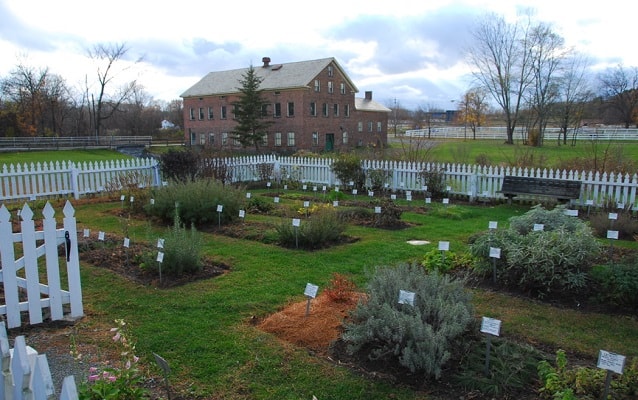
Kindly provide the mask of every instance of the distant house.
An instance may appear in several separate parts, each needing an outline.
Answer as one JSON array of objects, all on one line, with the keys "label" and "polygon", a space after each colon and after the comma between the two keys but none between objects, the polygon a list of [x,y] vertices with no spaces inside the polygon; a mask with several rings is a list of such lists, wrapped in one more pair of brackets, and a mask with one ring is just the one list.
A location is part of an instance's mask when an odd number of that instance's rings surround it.
[{"label": "distant house", "polygon": [[[292,153],[298,150],[321,151],[344,150],[360,146],[387,144],[388,115],[391,110],[373,100],[371,91],[365,91],[365,98],[356,98],[357,88],[337,61],[333,58],[278,64],[271,64],[269,57],[264,57],[262,66],[254,67],[256,75],[262,79],[260,88],[270,105],[266,115],[274,121],[259,147],[266,150],[279,153]],[[203,145],[215,148],[233,150],[241,148],[239,142],[233,139],[232,132],[236,122],[233,117],[233,103],[238,100],[240,83],[249,68],[211,72],[182,94],[185,116],[185,140],[192,145]]]},{"label": "distant house", "polygon": [[161,123],[161,129],[171,129],[176,128],[176,125],[171,122],[167,120],[162,120]]}]

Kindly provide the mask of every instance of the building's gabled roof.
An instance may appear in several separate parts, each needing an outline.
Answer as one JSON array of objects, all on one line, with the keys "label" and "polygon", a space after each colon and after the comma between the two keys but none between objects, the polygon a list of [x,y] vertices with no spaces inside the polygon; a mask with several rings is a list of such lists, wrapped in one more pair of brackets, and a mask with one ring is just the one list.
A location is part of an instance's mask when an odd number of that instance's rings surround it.
[{"label": "building's gabled roof", "polygon": [[[253,66],[256,76],[262,79],[260,90],[280,90],[309,87],[317,75],[332,62],[355,92],[359,91],[334,57],[329,58],[280,64],[270,64],[266,66]],[[238,93],[241,86],[239,81],[243,79],[249,68],[242,68],[233,70],[210,72],[194,85],[181,94],[181,98],[215,95],[224,95]]]}]

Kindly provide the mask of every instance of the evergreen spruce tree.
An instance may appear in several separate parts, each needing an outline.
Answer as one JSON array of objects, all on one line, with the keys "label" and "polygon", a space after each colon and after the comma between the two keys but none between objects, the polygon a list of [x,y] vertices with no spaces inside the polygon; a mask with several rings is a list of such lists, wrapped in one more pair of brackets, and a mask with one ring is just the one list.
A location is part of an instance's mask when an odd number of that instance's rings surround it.
[{"label": "evergreen spruce tree", "polygon": [[273,122],[266,120],[267,114],[265,111],[269,102],[262,97],[262,91],[259,87],[263,79],[256,75],[254,67],[251,65],[247,72],[243,75],[243,79],[239,81],[242,87],[238,88],[241,93],[239,100],[233,103],[235,116],[237,124],[232,133],[233,138],[239,141],[244,148],[253,145],[259,154],[259,147],[268,128]]}]

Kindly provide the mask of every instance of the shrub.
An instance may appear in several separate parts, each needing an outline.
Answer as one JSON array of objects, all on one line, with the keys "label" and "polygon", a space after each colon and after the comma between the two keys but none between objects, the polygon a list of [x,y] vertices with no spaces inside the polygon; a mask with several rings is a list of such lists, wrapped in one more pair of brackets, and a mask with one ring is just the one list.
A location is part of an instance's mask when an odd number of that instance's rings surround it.
[{"label": "shrub", "polygon": [[393,173],[391,170],[379,169],[369,169],[366,174],[366,185],[367,189],[376,192],[386,189],[386,184],[388,184],[391,180]]},{"label": "shrub", "polygon": [[[172,221],[176,207],[178,209],[180,220],[189,225],[202,226],[206,224],[225,224],[236,220],[245,198],[244,192],[238,189],[227,186],[218,181],[200,179],[195,181],[175,182],[163,187],[154,188],[151,195],[154,199],[154,205],[149,204],[144,208],[148,214],[159,218],[165,221]],[[217,205],[222,205],[223,209],[221,215],[217,212]]]},{"label": "shrub", "polygon": [[448,273],[453,267],[453,252],[446,252],[447,254],[437,249],[433,249],[426,253],[421,263],[425,269],[429,272]]},{"label": "shrub", "polygon": [[[491,270],[494,262],[489,256],[489,247],[497,247],[501,249],[501,258],[496,260],[497,279],[503,284],[536,294],[541,297],[553,292],[578,293],[586,289],[587,273],[592,264],[592,260],[600,254],[601,246],[592,233],[591,229],[581,220],[565,215],[562,206],[550,211],[535,207],[527,213],[521,216],[511,218],[509,228],[495,232],[486,232],[482,236],[476,237],[470,247],[471,254],[479,259],[477,271],[484,274]],[[537,223],[545,224],[544,230],[534,232],[532,226]]]},{"label": "shrub", "polygon": [[[189,230],[182,224],[177,211],[174,212],[174,224],[166,233],[164,240],[163,250],[164,255],[160,273],[173,276],[181,276],[199,271],[202,267],[202,245],[203,243],[201,235],[192,224]],[[160,266],[156,259],[157,252],[148,253],[143,256],[143,268],[154,270],[159,270]]]},{"label": "shrub", "polygon": [[395,227],[400,225],[401,221],[402,209],[398,206],[392,200],[383,198],[385,199],[375,200],[371,205],[380,207],[381,211],[380,213],[373,213],[373,225],[376,227]]},{"label": "shrub", "polygon": [[625,259],[618,263],[614,263],[607,265],[597,266],[593,268],[591,274],[594,284],[598,289],[595,295],[595,299],[600,302],[620,306],[638,308],[638,258],[635,257],[630,259]]},{"label": "shrub", "polygon": [[[403,264],[396,267],[377,267],[368,285],[368,297],[366,301],[360,302],[352,313],[350,321],[345,324],[345,331],[342,336],[350,352],[355,353],[365,348],[370,350],[368,356],[372,359],[394,359],[413,372],[419,371],[430,377],[438,379],[441,375],[443,366],[451,359],[461,343],[463,335],[470,330],[474,321],[470,295],[465,290],[462,282],[445,275],[433,274],[426,274],[420,266]],[[397,303],[400,290],[415,292],[415,306]]]},{"label": "shrub", "polygon": [[337,273],[333,273],[332,278],[324,292],[331,301],[339,303],[346,303],[352,301],[354,292],[356,287],[353,281],[344,274]]},{"label": "shrub", "polygon": [[[584,367],[578,367],[571,369],[567,368],[567,358],[563,350],[558,350],[554,367],[547,360],[540,361],[537,367],[542,386],[539,391],[541,398],[546,399],[600,399],[603,393],[607,372],[602,369],[596,369]],[[616,400],[624,400],[635,399],[638,394],[638,358],[633,358],[625,367],[623,374],[618,376],[610,386],[609,397]]]},{"label": "shrub", "polygon": [[339,155],[338,155],[331,165],[331,169],[339,180],[343,186],[348,185],[351,181],[354,185],[354,188],[362,190],[365,182],[365,174],[362,167],[360,158],[353,154],[349,153],[344,153]]},{"label": "shrub", "polygon": [[[119,174],[105,185],[104,189],[110,199],[119,199],[121,195],[125,196],[128,209],[135,213],[142,212],[144,206],[149,202],[150,189],[153,178],[139,171],[131,171]],[[134,201],[130,202],[130,197],[134,197]]]},{"label": "shrub", "polygon": [[433,199],[440,199],[444,197],[446,192],[445,175],[445,169],[440,169],[438,170],[423,170],[420,174],[422,179],[425,186],[427,186],[427,191]]},{"label": "shrub", "polygon": [[638,219],[633,218],[630,212],[626,211],[612,211],[617,213],[617,219],[613,221],[613,226],[609,218],[609,212],[599,212],[591,214],[589,218],[589,222],[596,235],[601,238],[607,238],[607,230],[614,230],[618,231],[619,240],[630,240],[634,235],[638,234]]},{"label": "shrub", "polygon": [[275,207],[274,203],[261,196],[252,196],[249,200],[246,206],[246,211],[253,213],[262,213],[266,214],[273,210]]},{"label": "shrub", "polygon": [[491,338],[491,344],[489,374],[485,376],[485,337],[481,342],[476,345],[461,365],[455,380],[466,389],[479,391],[491,397],[509,395],[504,398],[516,398],[516,393],[536,383],[537,371],[537,366],[542,357],[538,351],[531,346],[514,343],[498,338]]},{"label": "shrub", "polygon": [[173,149],[172,148],[160,156],[160,169],[164,177],[168,180],[172,180],[180,182],[192,181],[198,176],[200,157],[198,153],[191,149]]},{"label": "shrub", "polygon": [[313,249],[320,248],[332,243],[338,242],[342,235],[345,229],[345,225],[338,217],[334,209],[330,208],[325,208],[308,218],[303,220],[298,228],[293,227],[290,220],[283,220],[276,228],[279,243],[283,246],[290,247],[300,247]]}]

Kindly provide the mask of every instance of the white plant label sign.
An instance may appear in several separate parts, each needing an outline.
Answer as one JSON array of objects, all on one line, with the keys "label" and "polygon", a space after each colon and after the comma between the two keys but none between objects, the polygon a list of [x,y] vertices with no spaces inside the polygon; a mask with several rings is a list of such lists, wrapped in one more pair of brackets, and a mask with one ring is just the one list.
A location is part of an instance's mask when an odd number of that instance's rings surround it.
[{"label": "white plant label sign", "polygon": [[160,263],[162,263],[163,262],[164,254],[163,252],[158,252],[157,258],[156,261]]},{"label": "white plant label sign", "polygon": [[489,255],[491,258],[495,258],[500,259],[501,255],[501,249],[499,248],[490,247]]},{"label": "white plant label sign", "polygon": [[241,218],[245,218],[245,210],[239,210],[239,217]]},{"label": "white plant label sign", "polygon": [[280,199],[279,197],[274,197],[274,203],[279,203]]},{"label": "white plant label sign", "polygon": [[318,286],[311,283],[307,283],[304,291],[304,295],[311,298],[316,298],[318,291]]},{"label": "white plant label sign", "polygon": [[534,224],[533,229],[533,231],[543,231],[544,229],[544,224]]},{"label": "white plant label sign", "polygon": [[498,223],[497,221],[489,221],[488,228],[491,229],[497,229]]},{"label": "white plant label sign", "polygon": [[358,191],[357,189],[353,189],[352,192],[353,195],[357,195]]},{"label": "white plant label sign", "polygon": [[300,227],[300,220],[301,219],[295,218],[293,219],[292,220],[292,226],[295,227]]},{"label": "white plant label sign", "polygon": [[219,213],[221,213],[223,210],[223,205],[217,205],[216,211]]},{"label": "white plant label sign", "polygon": [[414,292],[413,292],[401,290],[399,292],[398,304],[407,304],[413,306],[414,306],[415,294]]},{"label": "white plant label sign", "polygon": [[396,194],[392,194],[391,196],[391,200],[396,200]]},{"label": "white plant label sign", "polygon": [[98,240],[100,241],[104,241],[105,239],[105,233],[102,231],[101,230],[98,234]]},{"label": "white plant label sign", "polygon": [[375,206],[375,210],[374,208],[375,214],[381,214],[381,207],[379,206]]},{"label": "white plant label sign", "polygon": [[130,239],[128,238],[124,238],[123,247],[128,248],[130,247]]},{"label": "white plant label sign", "polygon": [[480,332],[496,336],[500,335],[501,320],[485,317],[483,317]]},{"label": "white plant label sign", "polygon": [[425,202],[426,204],[430,204],[431,202],[431,198],[429,197],[425,199]]},{"label": "white plant label sign", "polygon": [[592,206],[594,203],[592,199],[589,199],[588,201],[587,199],[585,204],[589,206]]},{"label": "white plant label sign", "polygon": [[408,201],[412,201],[412,196],[411,194],[407,194],[406,196],[406,200]]},{"label": "white plant label sign", "polygon": [[618,214],[616,213],[609,213],[608,216],[609,219],[612,220],[617,220],[618,218]]},{"label": "white plant label sign", "polygon": [[157,248],[164,248],[164,239],[162,238],[158,238],[157,244]]},{"label": "white plant label sign", "polygon": [[88,238],[90,235],[90,229],[86,229],[86,227],[83,231],[83,236],[84,238]]},{"label": "white plant label sign", "polygon": [[439,241],[438,246],[438,250],[441,251],[449,251],[449,241]]},{"label": "white plant label sign", "polygon": [[308,201],[304,201],[303,206],[305,208],[309,208],[310,204],[310,202]]},{"label": "white plant label sign", "polygon": [[619,231],[615,230],[608,230],[607,233],[607,239],[613,239],[618,240],[619,236]]},{"label": "white plant label sign", "polygon": [[625,361],[625,356],[601,350],[600,349],[598,360],[597,367],[603,369],[608,370],[614,372],[618,374],[623,374],[623,372]]},{"label": "white plant label sign", "polygon": [[442,200],[442,204],[446,204],[445,205],[449,204],[449,198],[445,198]]},{"label": "white plant label sign", "polygon": [[249,192],[247,193],[246,194],[246,198],[249,199],[251,198],[251,193]]},{"label": "white plant label sign", "polygon": [[334,201],[333,202],[333,207],[337,207],[339,206],[339,202],[336,200]]}]

